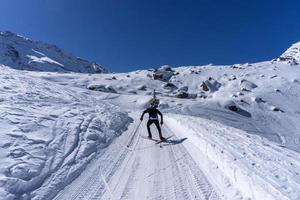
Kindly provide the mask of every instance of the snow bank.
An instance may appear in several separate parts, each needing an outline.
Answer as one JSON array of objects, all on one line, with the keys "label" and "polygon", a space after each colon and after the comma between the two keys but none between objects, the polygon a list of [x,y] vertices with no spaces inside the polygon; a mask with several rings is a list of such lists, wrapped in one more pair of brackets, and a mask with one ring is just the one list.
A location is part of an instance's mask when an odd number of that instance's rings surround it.
[{"label": "snow bank", "polygon": [[1,111],[0,122],[2,129],[0,144],[1,151],[0,156],[1,163],[0,168],[0,199],[51,199],[58,191],[62,189],[79,175],[93,158],[111,143],[113,139],[126,130],[127,126],[131,121],[127,113],[121,111],[119,107],[113,105],[106,102],[100,101],[93,96],[82,91],[88,90],[58,84],[54,81],[44,79],[42,74],[24,72],[23,74],[5,67],[1,67],[0,80],[0,96],[2,100],[0,107]]},{"label": "snow bank", "polygon": [[226,199],[232,199],[275,200],[291,199],[295,200],[300,198],[300,194],[299,190],[300,186],[299,176],[300,160],[300,154],[277,145],[260,137],[256,136],[250,135],[240,130],[225,126],[215,122],[198,118],[171,115],[165,118],[165,123],[171,126],[169,127],[181,137],[189,138],[183,143],[192,156],[198,163],[214,185],[219,189]]}]

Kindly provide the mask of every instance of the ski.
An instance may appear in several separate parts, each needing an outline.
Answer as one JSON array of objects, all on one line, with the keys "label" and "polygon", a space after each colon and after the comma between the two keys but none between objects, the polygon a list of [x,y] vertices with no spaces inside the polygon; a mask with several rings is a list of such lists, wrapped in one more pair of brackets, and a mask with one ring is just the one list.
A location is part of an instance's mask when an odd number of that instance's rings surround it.
[{"label": "ski", "polygon": [[129,148],[130,148],[130,147],[132,144],[136,134],[142,122],[141,120],[140,122],[136,128],[135,129],[131,137],[127,143],[126,147]]},{"label": "ski", "polygon": [[173,138],[173,135],[169,136],[163,140],[160,140],[151,138],[144,136],[141,135],[141,138],[149,140],[156,142],[154,143],[160,146],[160,148],[162,148],[162,144],[163,142],[167,142],[167,140],[171,138],[172,136]]},{"label": "ski", "polygon": [[162,143],[167,142],[167,140],[171,138],[172,137],[174,136],[172,135],[170,136],[169,136],[162,140],[157,141],[155,144],[159,145],[160,148],[162,148]]},{"label": "ski", "polygon": [[141,136],[141,138],[149,140],[156,142],[159,142],[161,140],[150,138],[145,136]]}]

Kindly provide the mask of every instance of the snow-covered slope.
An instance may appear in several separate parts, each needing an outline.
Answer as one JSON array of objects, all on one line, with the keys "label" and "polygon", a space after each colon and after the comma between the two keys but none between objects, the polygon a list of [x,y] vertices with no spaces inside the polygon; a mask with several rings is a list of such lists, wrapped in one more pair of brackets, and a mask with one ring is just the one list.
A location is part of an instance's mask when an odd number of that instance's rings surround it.
[{"label": "snow-covered slope", "polygon": [[[0,199],[44,199],[53,197],[57,191],[67,185],[83,171],[87,164],[106,148],[112,141],[126,129],[128,124],[131,120],[125,112],[120,110],[120,108],[109,103],[101,101],[95,96],[91,96],[88,91],[77,88],[71,88],[47,80],[48,74],[44,72],[31,72],[14,70],[4,66],[0,66],[0,99],[1,103],[0,108],[1,112],[0,123],[1,127],[0,142],[0,158],[1,162],[0,167]],[[77,81],[73,79],[68,80],[75,82]]]},{"label": "snow-covered slope", "polygon": [[[87,199],[214,199],[293,200],[300,200],[300,159],[300,66],[296,61],[300,51],[292,47],[278,59],[264,62],[239,64],[228,66],[190,66],[175,68],[164,66],[156,70],[142,70],[126,73],[102,74],[20,71],[7,66],[0,66],[0,95],[1,109],[0,124],[2,128],[0,136],[0,199],[54,199],[58,200]],[[165,114],[165,122],[162,127],[163,135],[170,138],[165,142],[158,144],[146,139],[147,132],[145,121],[139,126],[139,118],[141,113],[149,104],[154,88],[160,101],[159,109]],[[43,67],[46,61],[55,65],[62,64],[60,60],[50,56],[38,60],[29,53],[29,60],[35,60],[37,67]],[[154,139],[158,138],[157,132],[153,130]]]},{"label": "snow-covered slope", "polygon": [[[147,99],[151,98],[153,90],[155,88],[161,101],[161,107],[170,112],[201,117],[217,121],[230,126],[247,131],[249,133],[262,136],[289,148],[300,151],[299,143],[300,117],[299,103],[300,93],[300,66],[278,61],[268,61],[266,62],[247,64],[242,64],[230,66],[207,66],[174,68],[174,74],[171,78],[168,83],[158,80],[153,80],[152,76],[154,72],[145,70],[124,74],[107,75],[102,79],[89,80],[86,84],[87,87],[92,88],[98,86],[108,86],[114,89],[119,94],[123,94],[116,101],[123,97],[125,103],[121,106],[128,107],[145,108]],[[127,95],[134,99],[129,105]],[[187,89],[187,93],[182,91]]]},{"label": "snow-covered slope", "polygon": [[284,61],[288,61],[288,62],[296,64],[300,62],[300,42],[298,42],[294,44],[286,51],[279,57],[279,60]]},{"label": "snow-covered slope", "polygon": [[80,58],[65,52],[61,49],[56,46],[47,44],[42,42],[34,41],[15,34],[11,32],[5,31],[7,32],[0,32],[0,63],[11,67],[17,69],[29,70],[34,71],[49,71],[72,72],[95,73],[99,73],[106,72],[108,71],[96,63],[92,63]]}]

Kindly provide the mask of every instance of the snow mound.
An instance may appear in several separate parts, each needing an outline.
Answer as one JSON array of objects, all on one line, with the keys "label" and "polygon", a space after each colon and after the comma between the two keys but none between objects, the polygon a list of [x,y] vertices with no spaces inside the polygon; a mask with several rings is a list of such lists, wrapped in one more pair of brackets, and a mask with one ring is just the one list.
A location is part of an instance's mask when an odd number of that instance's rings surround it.
[{"label": "snow mound", "polygon": [[253,102],[260,103],[265,103],[267,102],[260,97],[251,97],[251,99]]},{"label": "snow mound", "polygon": [[102,92],[111,93],[117,93],[115,89],[110,85],[105,85],[99,84],[101,85],[94,84],[89,85],[87,87],[88,89]]},{"label": "snow mound", "polygon": [[179,98],[188,99],[192,99],[197,98],[197,94],[189,93],[183,90],[179,90],[175,95],[175,97]]},{"label": "snow mound", "polygon": [[34,41],[15,34],[11,32],[5,31],[7,32],[0,32],[0,63],[13,68],[17,69],[35,71],[46,71],[53,72],[57,71],[62,72],[71,72],[94,73],[101,73],[108,71],[96,63],[92,63],[80,58],[65,52],[61,49],[56,46],[37,41]]},{"label": "snow mound", "polygon": [[177,86],[170,82],[163,84],[162,87],[167,90],[172,90],[170,91],[175,90],[177,89]]},{"label": "snow mound", "polygon": [[237,113],[238,114],[239,114],[245,117],[251,117],[251,113],[248,112],[237,105],[236,104],[234,101],[228,100],[226,101],[220,101],[220,103],[222,106],[224,108]]},{"label": "snow mound", "polygon": [[257,85],[252,82],[245,79],[242,79],[240,82],[240,86],[241,90],[246,91],[250,91],[255,88],[257,88]]},{"label": "snow mound", "polygon": [[137,89],[138,90],[146,91],[147,90],[147,86],[143,84],[143,85],[138,86]]}]

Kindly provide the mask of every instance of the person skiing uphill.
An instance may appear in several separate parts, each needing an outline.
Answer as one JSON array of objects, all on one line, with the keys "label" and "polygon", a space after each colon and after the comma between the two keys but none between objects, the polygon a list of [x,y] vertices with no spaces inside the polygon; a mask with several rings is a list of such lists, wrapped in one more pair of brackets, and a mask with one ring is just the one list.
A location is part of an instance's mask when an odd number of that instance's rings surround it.
[{"label": "person skiing uphill", "polygon": [[149,114],[149,119],[147,123],[148,137],[151,138],[152,138],[152,136],[150,128],[151,124],[155,124],[158,130],[160,139],[163,140],[165,139],[162,135],[160,126],[158,118],[158,115],[160,115],[161,121],[161,126],[163,123],[163,116],[161,112],[157,109],[157,105],[153,104],[151,104],[151,106],[145,110],[142,114],[140,119],[141,121],[143,120],[143,116],[147,113]]}]

